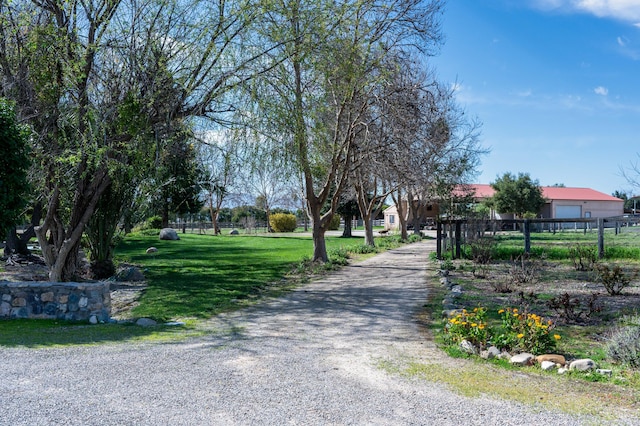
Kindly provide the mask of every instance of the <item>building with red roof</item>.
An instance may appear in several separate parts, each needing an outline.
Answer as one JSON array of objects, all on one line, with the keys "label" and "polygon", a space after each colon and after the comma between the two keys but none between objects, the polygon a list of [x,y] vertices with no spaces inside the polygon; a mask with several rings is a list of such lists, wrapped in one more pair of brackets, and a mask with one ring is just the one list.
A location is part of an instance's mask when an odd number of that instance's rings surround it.
[{"label": "building with red roof", "polygon": [[[571,218],[600,218],[624,215],[624,200],[589,188],[558,187],[541,186],[542,192],[547,202],[539,213],[539,217],[544,218],[556,218],[560,219]],[[474,184],[469,186],[478,201],[492,197],[496,191],[490,185],[486,184]],[[497,214],[497,218],[504,215]]]},{"label": "building with red roof", "polygon": [[[620,216],[624,214],[624,200],[589,188],[555,187],[541,186],[543,196],[547,201],[537,216],[541,218],[568,219],[579,218],[602,218]],[[489,184],[473,184],[465,186],[465,193],[472,193],[478,203],[491,197],[495,194],[495,190]],[[397,206],[392,206],[384,211],[386,229],[398,229]],[[435,219],[439,213],[438,203],[435,199],[426,216]],[[492,219],[513,219],[513,214],[506,212],[492,212]],[[405,200],[405,210],[407,211]]]}]

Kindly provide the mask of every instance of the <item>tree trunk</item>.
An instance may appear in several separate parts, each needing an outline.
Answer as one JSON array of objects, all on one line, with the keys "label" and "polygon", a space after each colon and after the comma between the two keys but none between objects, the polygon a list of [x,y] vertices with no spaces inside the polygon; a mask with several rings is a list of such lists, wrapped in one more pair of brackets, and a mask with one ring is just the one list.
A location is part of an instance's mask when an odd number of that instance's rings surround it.
[{"label": "tree trunk", "polygon": [[76,277],[81,239],[90,218],[95,211],[98,201],[111,182],[106,165],[104,165],[91,176],[86,174],[84,180],[78,184],[78,188],[71,212],[67,229],[60,215],[60,202],[61,192],[59,187],[54,187],[49,199],[46,216],[42,225],[35,228],[35,232],[41,247],[43,256],[49,269],[49,280],[53,282],[71,281]]},{"label": "tree trunk", "polygon": [[28,243],[30,239],[36,236],[35,227],[38,226],[42,217],[42,202],[37,202],[33,207],[33,212],[31,218],[31,224],[19,237],[15,227],[9,230],[6,241],[6,245],[4,251],[5,256],[8,256],[12,254],[30,255],[30,251],[28,248]]},{"label": "tree trunk", "polygon": [[312,235],[314,246],[313,261],[325,263],[329,260],[328,257],[326,246],[325,236],[326,230],[321,221],[319,213],[317,219],[316,220],[315,216],[312,224]]},{"label": "tree trunk", "polygon": [[220,234],[220,230],[217,221],[218,223],[219,208],[214,208],[213,203],[213,196],[210,194],[208,198],[209,202],[209,206],[210,216],[212,222],[212,226],[214,231],[214,235],[218,235]]},{"label": "tree trunk", "polygon": [[313,260],[315,262],[320,262],[325,263],[329,261],[326,247],[325,234],[326,230],[321,227],[316,228],[314,225],[313,230],[314,251]]},{"label": "tree trunk", "polygon": [[407,227],[407,220],[404,206],[402,203],[402,190],[398,188],[396,197],[393,193],[392,198],[396,206],[398,217],[399,228],[402,240],[408,240]]},{"label": "tree trunk", "polygon": [[345,238],[351,238],[352,236],[352,220],[350,216],[347,215],[343,217],[344,223],[344,227],[342,237]]},{"label": "tree trunk", "polygon": [[361,209],[361,215],[363,222],[365,233],[365,243],[363,244],[373,247],[375,247],[374,235],[373,230],[373,221],[371,220],[372,216],[368,210],[362,211]]},{"label": "tree trunk", "polygon": [[160,225],[164,228],[168,228],[169,226],[169,205],[167,201],[163,199],[162,213],[161,218],[162,216],[162,225]]}]

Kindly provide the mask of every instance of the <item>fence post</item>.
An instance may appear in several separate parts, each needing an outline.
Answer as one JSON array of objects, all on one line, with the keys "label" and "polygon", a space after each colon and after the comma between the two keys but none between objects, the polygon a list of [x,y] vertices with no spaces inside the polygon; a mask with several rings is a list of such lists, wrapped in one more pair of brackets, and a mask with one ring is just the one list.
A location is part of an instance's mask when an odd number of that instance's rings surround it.
[{"label": "fence post", "polygon": [[598,255],[600,259],[604,258],[604,218],[598,218],[597,222],[598,230]]},{"label": "fence post", "polygon": [[442,222],[438,221],[437,224],[437,237],[436,235],[437,243],[437,259],[442,259]]},{"label": "fence post", "polygon": [[456,221],[455,226],[455,258],[457,259],[461,258],[461,221]]},{"label": "fence post", "polygon": [[530,225],[530,221],[529,219],[525,219],[524,224],[524,241],[525,245],[524,250],[525,248],[525,253],[528,254],[530,253],[531,244]]}]

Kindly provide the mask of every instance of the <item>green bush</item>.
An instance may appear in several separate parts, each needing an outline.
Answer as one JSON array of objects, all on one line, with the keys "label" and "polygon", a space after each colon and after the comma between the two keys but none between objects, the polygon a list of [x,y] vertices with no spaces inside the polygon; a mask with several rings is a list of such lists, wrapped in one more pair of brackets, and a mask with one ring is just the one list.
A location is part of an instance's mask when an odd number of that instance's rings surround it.
[{"label": "green bush", "polygon": [[443,332],[444,340],[449,344],[458,344],[463,340],[467,340],[481,349],[491,344],[508,351],[524,351],[539,354],[555,350],[556,342],[561,337],[557,334],[550,334],[555,325],[551,320],[547,320],[533,313],[520,312],[515,308],[502,309],[498,312],[503,320],[500,326],[495,328],[490,326],[487,321],[487,309],[483,307],[478,307],[471,311],[464,310],[446,321]]},{"label": "green bush", "polygon": [[444,330],[444,338],[447,343],[457,345],[464,340],[468,341],[481,349],[486,347],[488,341],[491,336],[491,332],[487,326],[486,317],[487,312],[486,308],[479,307],[470,312],[465,309],[447,321]]},{"label": "green bush", "polygon": [[152,236],[154,231],[157,235],[157,230],[162,229],[162,218],[159,216],[153,216],[148,218],[143,222],[136,225],[133,229],[134,232],[153,231],[152,233],[146,233]]},{"label": "green bush", "polygon": [[411,243],[420,242],[422,239],[422,235],[416,234],[411,234],[408,239],[408,242]]},{"label": "green bush", "polygon": [[403,244],[403,242],[400,236],[401,235],[391,235],[393,236],[389,236],[382,238],[380,238],[376,239],[376,242],[379,247],[385,249],[391,249],[399,247]]},{"label": "green bush", "polygon": [[330,250],[328,254],[329,256],[330,262],[336,265],[345,266],[348,264],[349,254],[349,249],[342,246],[341,247]]},{"label": "green bush", "polygon": [[153,216],[145,220],[145,229],[162,229],[162,217],[158,216]]},{"label": "green bush", "polygon": [[340,216],[338,215],[334,215],[329,225],[329,230],[338,230],[340,225]]},{"label": "green bush", "polygon": [[533,313],[519,311],[515,308],[506,308],[498,311],[502,319],[502,323],[501,328],[492,339],[492,343],[498,347],[509,351],[516,350],[530,352],[534,354],[540,354],[554,350],[556,346],[556,341],[560,339],[559,334],[550,334],[556,325],[553,322]]},{"label": "green bush", "polygon": [[363,254],[376,253],[377,251],[376,247],[364,244],[360,245],[354,246],[350,248],[350,251],[356,254]]},{"label": "green bush", "polygon": [[276,232],[292,232],[296,230],[297,224],[297,220],[295,215],[286,213],[276,213],[271,215],[270,214],[269,222],[272,229]]},{"label": "green bush", "polygon": [[640,315],[628,317],[624,317],[617,328],[613,331],[609,341],[606,347],[607,356],[616,362],[627,365],[634,369],[640,369]]}]

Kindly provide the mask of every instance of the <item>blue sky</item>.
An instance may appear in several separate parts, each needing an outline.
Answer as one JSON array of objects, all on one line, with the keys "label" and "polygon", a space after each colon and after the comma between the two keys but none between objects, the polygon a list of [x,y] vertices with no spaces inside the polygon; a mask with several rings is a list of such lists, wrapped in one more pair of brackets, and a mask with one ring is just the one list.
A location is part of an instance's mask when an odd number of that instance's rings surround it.
[{"label": "blue sky", "polygon": [[633,188],[621,174],[621,168],[628,169],[633,161],[640,163],[640,20],[640,0],[449,0],[442,20],[445,43],[433,63],[441,80],[456,85],[457,100],[470,115],[477,116],[482,123],[482,144],[492,151],[482,159],[477,183],[490,183],[505,172],[528,173],[542,185],[563,184],[574,187],[589,187],[609,194],[616,190],[640,194],[640,188]]}]

